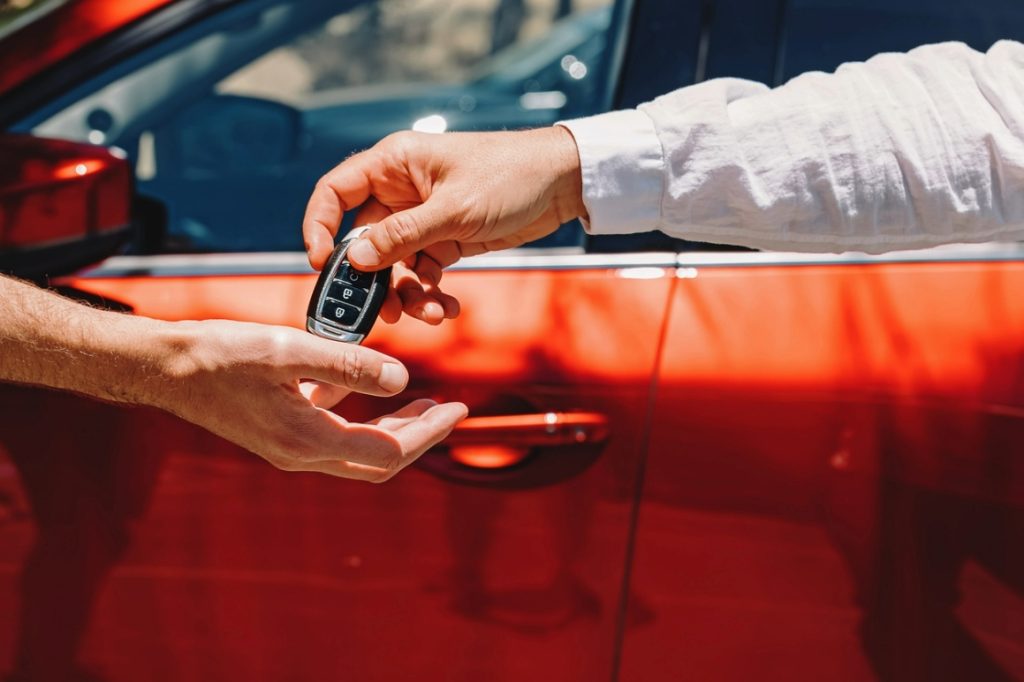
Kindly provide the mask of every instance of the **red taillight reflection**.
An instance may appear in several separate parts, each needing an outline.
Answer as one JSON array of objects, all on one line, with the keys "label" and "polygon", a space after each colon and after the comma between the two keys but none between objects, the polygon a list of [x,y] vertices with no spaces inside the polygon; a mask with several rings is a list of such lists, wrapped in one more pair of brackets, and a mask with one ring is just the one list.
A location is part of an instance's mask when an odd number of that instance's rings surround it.
[{"label": "red taillight reflection", "polygon": [[530,449],[500,445],[474,445],[470,446],[451,447],[450,452],[451,459],[465,466],[484,469],[496,469],[509,467],[521,463],[529,454]]},{"label": "red taillight reflection", "polygon": [[130,223],[131,175],[129,163],[100,147],[58,140],[51,140],[19,135],[0,136],[0,235],[0,249],[14,249],[76,239],[126,227]]},{"label": "red taillight reflection", "polygon": [[77,159],[59,165],[53,169],[52,174],[53,178],[62,179],[80,177],[100,171],[108,166],[106,162],[95,159]]}]

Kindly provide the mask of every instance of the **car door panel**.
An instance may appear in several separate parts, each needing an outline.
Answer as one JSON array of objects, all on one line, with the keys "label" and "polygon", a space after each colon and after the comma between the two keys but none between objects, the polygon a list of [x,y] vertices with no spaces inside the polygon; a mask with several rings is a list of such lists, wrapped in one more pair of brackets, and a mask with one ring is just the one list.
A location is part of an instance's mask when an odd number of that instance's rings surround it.
[{"label": "car door panel", "polygon": [[769,266],[763,263],[779,256],[749,255],[750,267],[687,267],[672,302],[653,421],[633,567],[631,599],[649,613],[649,620],[626,631],[621,679],[1009,679],[1024,675],[1024,544],[1024,301],[1017,294],[1024,282],[1021,262],[937,262]]},{"label": "car door panel", "polygon": [[[467,400],[474,414],[585,413],[608,417],[608,440],[593,445],[536,448],[515,467],[461,478],[458,465],[436,474],[446,451],[431,453],[435,465],[407,470],[382,487],[308,474],[286,474],[206,431],[154,410],[121,408],[43,391],[12,390],[4,396],[21,410],[4,411],[2,433],[17,432],[10,420],[38,421],[38,415],[60,413],[71,430],[55,429],[26,442],[3,440],[9,459],[20,469],[39,451],[70,472],[59,486],[40,474],[7,485],[33,501],[30,513],[3,524],[4,604],[22,600],[27,627],[7,627],[0,661],[41,657],[55,631],[66,643],[52,665],[92,665],[112,680],[243,679],[605,679],[610,678],[632,510],[651,396],[651,379],[672,277],[670,268],[621,268],[615,267],[486,269],[449,273],[444,283],[465,305],[461,318],[436,328],[411,320],[376,327],[367,344],[407,361],[413,380],[407,394],[390,400],[353,396],[338,407],[345,417],[368,418],[419,395]],[[188,259],[173,259],[179,277],[133,266],[113,277],[98,271],[67,284],[127,304],[139,314],[166,319],[228,318],[300,326],[313,281],[312,274],[186,275]],[[38,565],[32,594],[25,593],[25,567]],[[81,580],[67,583],[66,567],[83,567]],[[69,604],[78,604],[78,619],[58,615]],[[41,514],[64,520],[42,524]]]}]

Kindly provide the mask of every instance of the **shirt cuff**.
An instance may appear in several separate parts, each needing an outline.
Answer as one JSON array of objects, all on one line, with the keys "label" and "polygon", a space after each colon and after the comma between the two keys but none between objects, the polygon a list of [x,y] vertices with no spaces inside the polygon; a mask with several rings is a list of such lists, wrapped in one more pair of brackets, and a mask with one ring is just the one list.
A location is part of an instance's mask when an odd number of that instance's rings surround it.
[{"label": "shirt cuff", "polygon": [[575,139],[579,154],[582,176],[583,200],[589,215],[589,221],[584,221],[585,228],[592,234],[626,234],[650,231],[659,228],[665,165],[662,146],[651,118],[642,111],[630,109],[556,123],[569,130]]}]

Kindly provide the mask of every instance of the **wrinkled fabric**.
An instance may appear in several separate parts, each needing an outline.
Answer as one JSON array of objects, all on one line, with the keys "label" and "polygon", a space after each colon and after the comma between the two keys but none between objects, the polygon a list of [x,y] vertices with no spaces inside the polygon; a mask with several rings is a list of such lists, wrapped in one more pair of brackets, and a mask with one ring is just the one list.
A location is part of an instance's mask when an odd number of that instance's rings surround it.
[{"label": "wrinkled fabric", "polygon": [[862,63],[843,64],[834,74],[806,73],[775,89],[740,79],[718,79],[677,90],[636,108],[562,123],[576,137],[581,163],[588,230],[595,234],[630,233],[657,229],[688,240],[792,251],[862,251],[873,253],[950,243],[1024,239],[1024,44],[1001,40],[983,54],[959,42],[923,46],[904,54],[882,54]]}]

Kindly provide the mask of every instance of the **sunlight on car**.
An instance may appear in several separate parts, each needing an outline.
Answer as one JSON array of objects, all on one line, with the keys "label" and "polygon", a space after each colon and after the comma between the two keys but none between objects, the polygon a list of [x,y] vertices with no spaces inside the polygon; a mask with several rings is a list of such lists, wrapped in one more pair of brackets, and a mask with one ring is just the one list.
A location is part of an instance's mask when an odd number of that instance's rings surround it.
[{"label": "sunlight on car", "polygon": [[442,133],[446,131],[448,126],[447,120],[442,115],[434,114],[416,120],[410,128],[415,131],[429,133]]},{"label": "sunlight on car", "polygon": [[616,275],[621,278],[628,279],[638,279],[642,280],[663,278],[666,274],[666,270],[661,267],[633,267],[620,269],[616,271]]},{"label": "sunlight on car", "polygon": [[567,98],[564,92],[556,91],[530,92],[524,93],[519,100],[520,105],[525,110],[548,109],[560,109],[565,106],[567,102]]},{"label": "sunlight on car", "polygon": [[572,78],[576,80],[580,80],[586,77],[588,69],[585,63],[572,54],[568,54],[562,58],[560,64],[564,71]]}]

